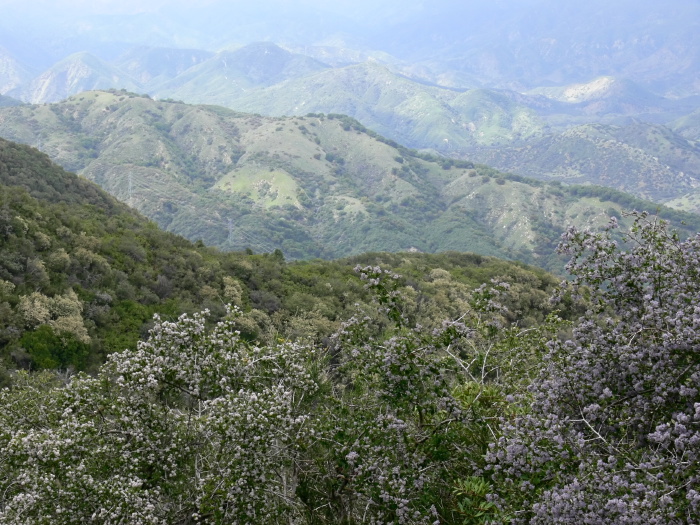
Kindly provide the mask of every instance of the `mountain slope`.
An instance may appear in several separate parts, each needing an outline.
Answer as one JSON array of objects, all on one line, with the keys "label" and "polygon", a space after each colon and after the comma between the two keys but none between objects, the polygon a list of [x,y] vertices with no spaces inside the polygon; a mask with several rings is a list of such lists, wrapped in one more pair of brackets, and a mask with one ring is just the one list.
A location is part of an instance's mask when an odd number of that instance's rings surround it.
[{"label": "mountain slope", "polygon": [[153,93],[159,96],[185,100],[189,102],[228,105],[227,101],[251,89],[267,87],[294,78],[303,77],[329,67],[307,56],[289,52],[271,43],[263,42],[249,45],[233,51],[223,51],[197,65],[170,81],[157,88]]},{"label": "mountain slope", "polygon": [[700,108],[692,113],[676,120],[670,124],[671,129],[680,135],[688,139],[696,141],[700,141]]},{"label": "mountain slope", "polygon": [[[83,49],[103,57],[120,47],[139,45],[219,50],[267,39],[298,50],[308,46],[329,46],[359,50],[376,50],[395,56],[425,72],[422,78],[435,83],[442,77],[474,79],[474,83],[455,85],[461,88],[476,86],[525,90],[540,86],[565,85],[607,75],[626,77],[660,95],[684,96],[698,92],[700,48],[696,21],[700,18],[700,8],[695,0],[679,0],[663,3],[652,0],[565,2],[550,0],[524,0],[517,2],[384,1],[379,3],[347,2],[316,4],[271,0],[249,4],[216,0],[198,4],[179,2],[161,10],[153,2],[128,15],[129,5],[119,14],[108,16],[89,15],[90,9],[47,3],[39,10],[28,11],[32,4],[24,1],[5,6],[1,23],[0,42],[24,61],[31,47],[56,60]],[[19,53],[10,45],[14,37],[22,41],[25,53]],[[42,70],[46,65],[31,64]]]},{"label": "mountain slope", "polygon": [[376,27],[374,46],[409,61],[421,64],[437,73],[447,70],[458,71],[479,79],[486,86],[523,90],[541,86],[588,82],[593,78],[609,75],[626,77],[660,94],[680,97],[698,93],[700,48],[697,21],[700,17],[700,6],[694,0],[680,0],[662,4],[649,0],[634,0],[575,2],[557,2],[542,0],[529,0],[520,2],[443,2],[421,3],[401,17],[397,6],[394,21]]},{"label": "mountain slope", "polygon": [[[204,50],[188,49],[158,48],[139,46],[130,50],[113,62],[116,67],[138,81],[146,89],[153,87],[175,78],[190,68],[195,66],[212,57],[213,53]],[[120,88],[124,86],[109,86]]]},{"label": "mountain slope", "polygon": [[604,76],[595,79],[589,82],[557,87],[539,88],[529,91],[530,94],[543,95],[551,99],[570,105],[569,113],[608,118],[612,115],[633,115],[662,114],[667,112],[673,105],[671,101],[656,95],[627,79]]},{"label": "mountain slope", "polygon": [[472,155],[477,159],[501,169],[539,178],[554,179],[575,183],[590,183],[615,188],[641,197],[660,202],[669,201],[700,187],[700,147],[697,143],[686,139],[663,126],[643,123],[626,126],[611,126],[599,124],[590,124],[574,127],[560,134],[550,135],[523,146],[480,151]]},{"label": "mountain slope", "polygon": [[180,260],[203,265],[204,261],[189,241],[158,230],[153,223],[110,196],[91,182],[64,171],[35,149],[0,139],[0,310],[0,371],[10,360],[14,366],[87,368],[100,362],[105,354],[135,343],[141,333],[141,328],[156,311],[173,314],[201,303],[194,289],[188,289],[187,270]]},{"label": "mountain slope", "polygon": [[[605,189],[577,195],[573,190],[500,174],[484,166],[436,157],[421,156],[371,132],[349,117],[316,115],[273,119],[238,113],[222,108],[153,100],[123,92],[87,92],[57,104],[0,109],[0,135],[40,147],[56,161],[90,179],[150,217],[166,229],[226,249],[250,248],[268,253],[279,247],[288,258],[339,257],[370,251],[468,251],[535,262],[544,266],[560,264],[552,260],[553,244],[567,225],[604,225],[610,212],[619,214],[624,207],[657,208]],[[683,216],[691,225],[696,218]]]},{"label": "mountain slope", "polygon": [[167,233],[90,182],[71,173],[67,173],[35,149],[0,139],[0,388],[7,384],[6,368],[95,369],[109,353],[133,346],[146,334],[154,312],[166,318],[176,318],[180,313],[209,309],[214,322],[226,314],[223,302],[232,302],[242,309],[235,326],[247,338],[265,342],[282,338],[321,342],[346,319],[371,302],[371,293],[352,270],[357,264],[379,266],[403,274],[412,287],[407,292],[421,296],[410,313],[426,326],[463,314],[460,307],[471,289],[494,278],[511,283],[513,294],[508,300],[510,320],[527,323],[541,322],[551,309],[546,297],[558,280],[541,270],[472,254],[366,254],[350,260],[286,263],[279,253],[264,255],[219,252]]},{"label": "mountain slope", "polygon": [[21,63],[7,50],[0,45],[0,94],[4,94],[23,85],[31,79],[33,75],[30,68]]},{"label": "mountain slope", "polygon": [[9,92],[10,95],[21,100],[34,103],[58,101],[76,93],[92,89],[105,89],[117,86],[131,90],[138,90],[139,86],[136,81],[104,61],[86,52],[81,52],[69,56],[54,65],[27,84]]},{"label": "mountain slope", "polygon": [[496,92],[483,90],[461,92],[422,84],[404,77],[377,63],[368,62],[345,67],[333,69],[240,96],[233,95],[221,104],[244,111],[256,112],[268,115],[302,115],[309,112],[342,113],[357,119],[365,125],[412,147],[431,148],[444,152],[464,151],[479,145],[491,145],[530,138],[542,133],[544,124],[533,111]]}]

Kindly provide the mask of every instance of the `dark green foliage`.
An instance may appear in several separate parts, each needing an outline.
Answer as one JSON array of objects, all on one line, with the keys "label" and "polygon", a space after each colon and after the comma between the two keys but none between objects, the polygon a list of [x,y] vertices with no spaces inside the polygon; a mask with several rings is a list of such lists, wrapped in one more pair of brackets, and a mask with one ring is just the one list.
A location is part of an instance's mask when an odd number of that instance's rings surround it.
[{"label": "dark green foliage", "polygon": [[89,355],[90,349],[89,345],[79,342],[74,335],[67,333],[56,334],[50,326],[44,324],[31,332],[25,332],[19,342],[20,346],[25,349],[31,360],[34,369],[61,369],[72,368],[80,371],[85,368]]},{"label": "dark green foliage", "polygon": [[25,188],[32,197],[54,203],[76,204],[89,204],[100,207],[106,214],[126,213],[127,207],[119,203],[93,184],[59,168],[45,155],[30,147],[0,139],[0,184],[7,186],[19,186]]}]

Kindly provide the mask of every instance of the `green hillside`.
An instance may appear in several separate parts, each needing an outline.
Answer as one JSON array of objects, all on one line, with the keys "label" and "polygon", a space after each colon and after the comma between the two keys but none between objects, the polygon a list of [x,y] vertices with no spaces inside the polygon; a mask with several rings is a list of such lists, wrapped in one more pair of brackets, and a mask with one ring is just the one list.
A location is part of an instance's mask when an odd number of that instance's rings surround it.
[{"label": "green hillside", "polygon": [[575,183],[589,183],[610,187],[658,202],[667,202],[691,192],[700,186],[700,146],[663,126],[642,123],[625,126],[591,124],[574,127],[562,133],[550,135],[522,146],[478,151],[472,157],[501,169],[539,178],[546,178]]},{"label": "green hillside", "polygon": [[700,141],[700,108],[692,113],[676,120],[670,124],[670,127],[677,133],[688,139],[696,141]]},{"label": "green hillside", "polygon": [[204,61],[188,69],[168,82],[154,88],[151,93],[161,98],[166,97],[186,100],[193,103],[203,103],[230,106],[227,102],[253,89],[266,87],[292,79],[309,75],[327,68],[324,64],[306,56],[289,52],[273,44],[264,42],[250,45],[233,51],[223,51]]},{"label": "green hillside", "polygon": [[[594,75],[578,82],[527,89],[509,83],[506,89],[477,89],[479,81],[458,82],[465,73],[455,62],[452,68],[432,70],[428,63],[405,62],[374,51],[343,53],[342,37],[318,46],[296,47],[294,53],[271,42],[258,42],[213,53],[206,50],[137,46],[109,63],[85,52],[68,56],[37,77],[9,93],[12,97],[37,103],[54,101],[92,89],[122,88],[161,99],[222,106],[235,110],[270,116],[303,116],[310,113],[345,114],[399,144],[452,157],[481,162],[525,176],[607,186],[695,212],[695,186],[700,180],[695,143],[697,97],[663,97],[624,75]],[[221,244],[220,234],[203,234],[213,243]],[[4,58],[8,76],[14,73],[10,56]],[[666,124],[676,135],[659,127]],[[46,147],[41,140],[29,142]],[[5,135],[22,140],[19,135]]]},{"label": "green hillside", "polygon": [[[339,258],[371,251],[465,251],[517,259],[547,267],[561,268],[552,251],[557,239],[569,224],[597,227],[606,223],[610,214],[633,208],[655,209],[657,205],[607,190],[591,190],[584,199],[573,189],[505,175],[481,165],[418,154],[371,132],[347,116],[311,114],[303,117],[271,118],[236,113],[223,108],[154,100],[124,92],[88,92],[52,105],[0,109],[0,136],[38,146],[55,161],[97,183],[123,201],[128,202],[165,229],[225,250],[282,251],[287,258]],[[698,220],[693,216],[681,216],[691,225]]]},{"label": "green hillside", "polygon": [[494,91],[478,90],[463,92],[420,83],[395,73],[385,66],[374,61],[332,69],[249,93],[238,94],[234,91],[216,103],[239,110],[270,115],[302,115],[309,112],[342,113],[351,116],[370,128],[412,147],[435,149],[444,152],[461,152],[480,145],[492,145],[525,139],[542,133],[544,124],[535,112]]},{"label": "green hillside", "polygon": [[182,313],[209,308],[215,321],[225,314],[224,303],[229,301],[244,309],[237,325],[245,337],[266,341],[276,337],[303,338],[320,341],[338,327],[338,322],[351,316],[357,307],[370,301],[369,293],[352,270],[357,264],[382,266],[400,273],[420,298],[411,313],[426,326],[438,319],[458,316],[471,289],[495,277],[510,282],[518,293],[508,307],[518,319],[541,320],[548,310],[547,294],[557,279],[538,269],[472,254],[367,254],[346,260],[287,263],[279,252],[268,255],[219,252],[158,229],[156,225],[88,181],[62,170],[37,150],[0,139],[0,377],[3,367],[90,369],[103,361],[106,354],[133,346],[144,335],[154,312],[171,319]]}]

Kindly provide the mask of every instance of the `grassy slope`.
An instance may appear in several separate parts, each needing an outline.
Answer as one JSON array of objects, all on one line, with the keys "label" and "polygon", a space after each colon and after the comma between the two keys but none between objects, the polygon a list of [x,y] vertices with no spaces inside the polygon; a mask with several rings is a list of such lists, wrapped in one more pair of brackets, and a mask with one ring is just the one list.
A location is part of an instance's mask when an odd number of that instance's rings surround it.
[{"label": "grassy slope", "polygon": [[543,123],[532,110],[513,102],[493,91],[475,90],[464,93],[419,83],[394,73],[381,64],[369,62],[325,71],[241,95],[235,92],[217,102],[240,110],[272,115],[302,115],[309,112],[342,113],[350,115],[369,127],[410,146],[435,149],[445,152],[461,152],[472,147],[526,138],[543,133]]},{"label": "grassy slope", "polygon": [[[412,147],[432,149],[458,158],[470,158],[527,176],[564,178],[571,182],[599,184],[634,193],[640,197],[669,202],[688,193],[700,179],[697,148],[659,125],[627,123],[621,129],[603,128],[590,122],[603,121],[613,123],[632,116],[655,122],[663,122],[695,106],[690,102],[672,101],[656,96],[627,80],[603,77],[588,83],[533,91],[534,97],[515,93],[476,89],[461,92],[420,83],[402,76],[375,62],[367,62],[302,76],[266,87],[229,88],[214,97],[207,91],[218,84],[211,71],[189,71],[194,76],[174,91],[165,90],[162,94],[199,102],[209,100],[239,110],[271,115],[303,115],[310,112],[345,113],[385,136]],[[543,102],[541,92],[553,98]],[[650,141],[648,135],[661,135]],[[679,123],[682,130],[689,126]]]},{"label": "grassy slope", "polygon": [[688,139],[697,141],[700,140],[700,108],[692,113],[676,120],[670,126],[673,130]]},{"label": "grassy slope", "polygon": [[179,75],[159,86],[154,86],[153,93],[159,97],[168,97],[187,100],[188,102],[227,105],[228,101],[249,91],[280,83],[286,80],[306,76],[327,68],[327,66],[307,56],[291,53],[273,44],[267,43],[257,43],[232,51],[223,51],[204,61],[186,70]]},{"label": "grassy slope", "polygon": [[[664,136],[660,142],[648,141],[642,146],[631,136],[639,132],[640,125],[627,126],[630,117],[651,122],[666,122],[695,109],[697,102],[659,98],[627,79],[603,76],[580,84],[531,90],[532,96],[517,93],[475,89],[461,92],[407,78],[374,61],[332,68],[304,55],[291,53],[269,43],[260,43],[210,56],[194,50],[144,49],[135,51],[111,65],[83,53],[69,57],[35,80],[22,96],[36,101],[56,100],[80,90],[116,86],[195,103],[220,104],[240,110],[270,115],[302,115],[312,112],[348,114],[378,132],[410,147],[427,148],[455,157],[473,159],[527,176],[563,178],[573,182],[601,184],[692,211],[697,211],[695,185],[700,179],[700,172],[696,169],[697,151],[677,143],[681,137]],[[590,122],[623,123],[630,129],[609,133],[602,139],[590,133]],[[674,123],[681,135],[694,141],[692,114]],[[664,147],[670,140],[674,147]]]},{"label": "grassy slope", "polygon": [[697,143],[689,140],[660,125],[638,123],[630,126],[586,125],[578,126],[559,134],[548,136],[524,146],[477,152],[474,156],[483,162],[524,175],[558,179],[576,183],[591,183],[616,188],[641,197],[661,202],[669,201],[694,190],[700,183],[700,148]]}]

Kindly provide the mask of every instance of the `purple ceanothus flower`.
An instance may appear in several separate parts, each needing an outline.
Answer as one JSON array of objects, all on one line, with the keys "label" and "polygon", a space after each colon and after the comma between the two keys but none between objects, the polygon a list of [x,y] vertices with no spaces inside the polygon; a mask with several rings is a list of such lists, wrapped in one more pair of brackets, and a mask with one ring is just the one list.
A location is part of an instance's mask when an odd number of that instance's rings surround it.
[{"label": "purple ceanothus flower", "polygon": [[622,251],[609,230],[619,227],[613,219],[608,230],[598,233],[569,229],[563,236],[559,251],[573,256],[567,268],[574,278],[559,291],[586,297],[591,310],[577,323],[569,340],[550,340],[539,379],[532,384],[527,401],[530,411],[502,424],[502,436],[491,448],[486,459],[498,489],[492,496],[514,523],[658,524],[697,523],[700,515],[700,361],[700,235],[683,242],[662,223],[643,213],[634,215],[634,225],[623,237],[629,251]]}]

